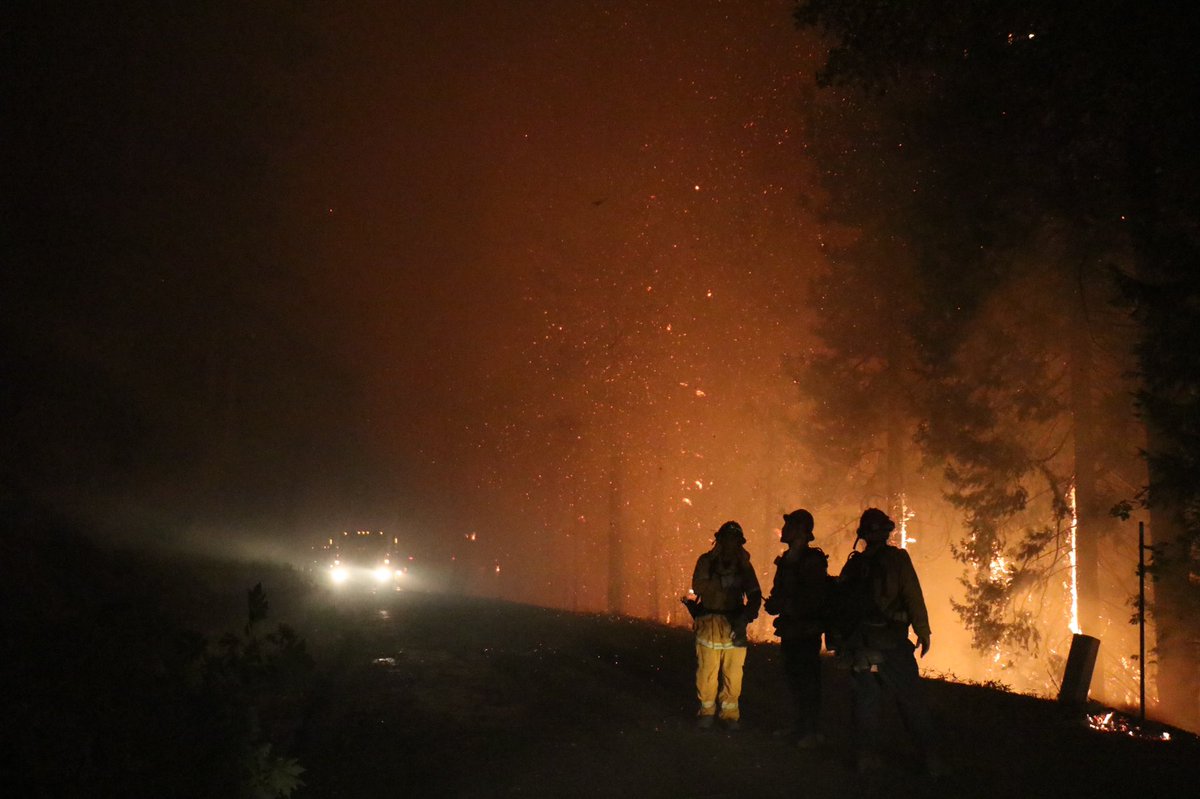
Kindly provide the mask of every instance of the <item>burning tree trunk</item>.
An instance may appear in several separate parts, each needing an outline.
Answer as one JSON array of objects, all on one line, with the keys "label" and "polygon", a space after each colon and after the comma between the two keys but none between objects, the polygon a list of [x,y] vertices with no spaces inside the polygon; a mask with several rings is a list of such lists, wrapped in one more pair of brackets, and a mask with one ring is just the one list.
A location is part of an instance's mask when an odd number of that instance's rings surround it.
[{"label": "burning tree trunk", "polygon": [[[1076,296],[1071,331],[1070,398],[1074,450],[1076,537],[1076,577],[1079,632],[1102,639],[1108,623],[1103,619],[1099,567],[1099,551],[1102,538],[1112,524],[1099,487],[1100,457],[1095,439],[1097,427],[1094,392],[1092,380],[1093,370],[1092,340],[1081,286]],[[1096,666],[1094,685],[1104,686],[1103,652]]]}]

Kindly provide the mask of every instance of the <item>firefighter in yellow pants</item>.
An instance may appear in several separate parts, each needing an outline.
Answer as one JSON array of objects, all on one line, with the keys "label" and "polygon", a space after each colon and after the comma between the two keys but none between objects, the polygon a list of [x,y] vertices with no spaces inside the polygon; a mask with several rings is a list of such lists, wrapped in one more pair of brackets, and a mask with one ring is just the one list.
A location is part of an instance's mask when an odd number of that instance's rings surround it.
[{"label": "firefighter in yellow pants", "polygon": [[739,523],[730,521],[723,524],[716,534],[713,548],[699,557],[693,574],[692,589],[697,598],[687,601],[695,617],[696,652],[697,658],[696,686],[699,703],[698,722],[701,727],[711,727],[717,715],[728,729],[738,729],[740,721],[739,700],[747,648],[746,625],[756,617],[762,601],[761,590],[748,553],[744,548],[745,538]]},{"label": "firefighter in yellow pants", "polygon": [[738,702],[741,691],[744,664],[747,650],[746,646],[735,646],[732,641],[732,626],[726,616],[713,614],[700,617],[696,621],[696,652],[698,666],[696,676],[697,697],[700,703],[699,717],[711,719],[718,709],[721,719],[727,722],[740,720],[740,714]]}]

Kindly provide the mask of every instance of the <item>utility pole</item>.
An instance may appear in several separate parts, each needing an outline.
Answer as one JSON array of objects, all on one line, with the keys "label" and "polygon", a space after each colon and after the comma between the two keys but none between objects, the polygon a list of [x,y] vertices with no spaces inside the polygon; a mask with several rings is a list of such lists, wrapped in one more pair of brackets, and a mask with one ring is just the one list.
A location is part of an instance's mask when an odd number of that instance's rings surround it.
[{"label": "utility pole", "polygon": [[1139,720],[1145,722],[1146,672],[1145,629],[1145,552],[1147,548],[1145,544],[1145,521],[1139,521],[1138,564],[1139,587],[1138,604],[1139,646]]}]

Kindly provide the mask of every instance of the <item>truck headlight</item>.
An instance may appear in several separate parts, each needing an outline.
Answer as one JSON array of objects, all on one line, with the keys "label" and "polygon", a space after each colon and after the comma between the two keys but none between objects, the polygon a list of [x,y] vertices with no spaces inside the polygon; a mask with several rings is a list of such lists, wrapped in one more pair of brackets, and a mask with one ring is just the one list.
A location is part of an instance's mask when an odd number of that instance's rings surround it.
[{"label": "truck headlight", "polygon": [[330,576],[332,581],[336,584],[341,584],[347,581],[349,575],[346,569],[342,567],[334,567],[331,571]]},{"label": "truck headlight", "polygon": [[374,571],[374,576],[377,582],[382,583],[389,581],[392,577],[392,570],[386,566],[381,566]]}]

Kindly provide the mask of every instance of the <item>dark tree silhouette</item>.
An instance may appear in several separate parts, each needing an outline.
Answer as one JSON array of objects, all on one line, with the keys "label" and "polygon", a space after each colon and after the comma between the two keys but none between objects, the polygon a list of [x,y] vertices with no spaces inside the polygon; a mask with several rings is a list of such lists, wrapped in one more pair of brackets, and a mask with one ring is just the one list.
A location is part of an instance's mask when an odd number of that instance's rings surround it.
[{"label": "dark tree silhouette", "polygon": [[[1114,392],[1100,389],[1096,364],[1103,354],[1102,319],[1071,285],[1089,287],[1093,299],[1103,298],[1113,277],[1135,312],[1141,417],[1148,429],[1149,487],[1139,496],[1150,508],[1155,539],[1163,548],[1156,565],[1159,683],[1164,713],[1194,728],[1197,723],[1195,605],[1196,483],[1194,473],[1196,367],[1183,362],[1197,331],[1196,159],[1189,144],[1197,134],[1195,62],[1188,54],[1195,23],[1153,3],[1107,2],[1087,5],[993,2],[954,6],[924,2],[883,5],[834,0],[798,3],[796,22],[824,30],[831,47],[819,81],[838,90],[907,99],[902,112],[914,137],[904,145],[922,151],[927,166],[911,218],[914,235],[923,240],[919,266],[925,317],[918,321],[919,349],[944,410],[929,417],[921,437],[927,453],[944,458],[971,532],[961,553],[980,567],[1005,555],[1004,531],[1029,505],[1025,475],[1042,474],[1061,517],[1064,478],[1073,477],[1080,524],[1080,596],[1084,617],[1097,615],[1097,576],[1091,554],[1109,527],[1103,510],[1115,495],[1106,453]],[[976,376],[965,381],[954,360],[964,333],[999,289],[1011,284],[1020,251],[1054,255],[1043,268],[1057,274],[1070,336],[1058,339],[1068,366],[1058,391],[1054,372],[992,358],[975,362]],[[1062,446],[1071,452],[1066,472],[1034,441],[997,435],[1007,417],[1050,423],[1063,414],[1073,423]],[[996,585],[975,580],[965,617],[981,631],[989,627],[988,610],[1015,581],[1012,572]],[[1033,526],[1015,554],[1035,552],[1046,531]],[[1024,397],[1001,387],[1013,378],[1019,366]]]}]

